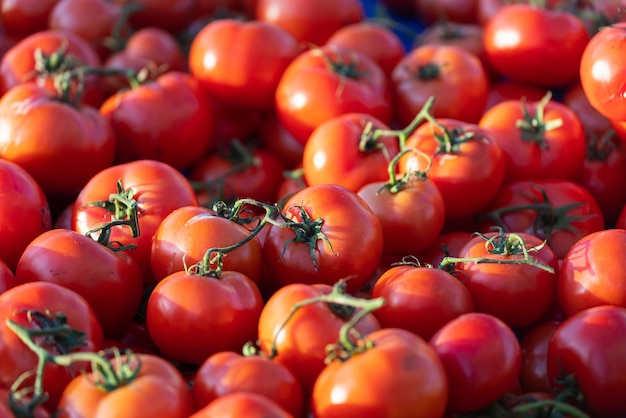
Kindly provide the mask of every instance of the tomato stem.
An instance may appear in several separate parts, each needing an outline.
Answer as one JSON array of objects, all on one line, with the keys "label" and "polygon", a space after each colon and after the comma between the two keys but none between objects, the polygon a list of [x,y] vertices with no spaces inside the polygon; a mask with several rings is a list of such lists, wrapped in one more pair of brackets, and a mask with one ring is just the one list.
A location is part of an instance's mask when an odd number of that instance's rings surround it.
[{"label": "tomato stem", "polygon": [[518,413],[525,413],[535,411],[545,407],[550,407],[552,411],[556,411],[565,414],[574,418],[592,418],[575,406],[566,403],[551,399],[545,399],[514,407],[511,412]]},{"label": "tomato stem", "polygon": [[[113,221],[128,221],[124,223],[131,228],[133,238],[140,237],[139,216],[139,208],[138,203],[134,198],[134,189],[125,190],[120,178],[116,182],[117,192],[110,194],[108,200],[91,202],[84,205],[84,207],[100,207],[113,214]],[[87,232],[88,234],[96,232],[97,229],[103,229],[105,226],[92,230]]]},{"label": "tomato stem", "polygon": [[549,149],[549,144],[545,141],[544,134],[547,132],[561,127],[563,122],[561,118],[554,119],[549,121],[545,121],[545,106],[551,101],[552,94],[549,90],[537,104],[535,115],[531,115],[524,101],[521,102],[521,107],[524,118],[516,121],[516,126],[520,131],[522,139],[528,141],[537,143],[542,149]]}]

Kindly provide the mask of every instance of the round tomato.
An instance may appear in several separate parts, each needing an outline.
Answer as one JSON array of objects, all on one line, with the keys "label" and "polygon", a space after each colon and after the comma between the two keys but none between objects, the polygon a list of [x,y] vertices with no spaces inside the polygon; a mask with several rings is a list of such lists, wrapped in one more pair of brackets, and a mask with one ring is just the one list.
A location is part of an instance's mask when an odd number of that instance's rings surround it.
[{"label": "round tomato", "polygon": [[216,399],[190,416],[190,418],[238,417],[259,418],[269,417],[276,418],[294,418],[294,416],[281,407],[274,401],[265,396],[250,392],[237,392],[224,395]]},{"label": "round tomato", "polygon": [[3,30],[13,35],[22,37],[47,29],[48,16],[59,0],[24,0],[17,2],[10,0],[2,0],[0,10],[0,18],[2,22]]}]

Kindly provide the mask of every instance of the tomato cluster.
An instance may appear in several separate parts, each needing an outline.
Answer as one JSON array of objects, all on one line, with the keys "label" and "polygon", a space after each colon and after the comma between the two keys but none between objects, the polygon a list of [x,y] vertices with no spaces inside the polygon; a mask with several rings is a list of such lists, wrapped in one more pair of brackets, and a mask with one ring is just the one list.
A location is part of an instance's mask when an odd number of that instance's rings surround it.
[{"label": "tomato cluster", "polygon": [[626,417],[626,127],[626,0],[565,1],[441,0],[23,0],[0,3],[0,417],[409,417],[416,418],[543,417]]}]

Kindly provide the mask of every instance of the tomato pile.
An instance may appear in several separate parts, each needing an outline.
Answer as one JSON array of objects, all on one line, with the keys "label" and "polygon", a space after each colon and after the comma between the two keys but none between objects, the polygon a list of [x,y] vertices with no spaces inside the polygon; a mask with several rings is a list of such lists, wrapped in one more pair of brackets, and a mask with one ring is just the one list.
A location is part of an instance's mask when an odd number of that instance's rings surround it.
[{"label": "tomato pile", "polygon": [[0,417],[212,417],[605,418],[626,417],[626,73],[626,1],[380,0],[19,0],[0,3]]}]

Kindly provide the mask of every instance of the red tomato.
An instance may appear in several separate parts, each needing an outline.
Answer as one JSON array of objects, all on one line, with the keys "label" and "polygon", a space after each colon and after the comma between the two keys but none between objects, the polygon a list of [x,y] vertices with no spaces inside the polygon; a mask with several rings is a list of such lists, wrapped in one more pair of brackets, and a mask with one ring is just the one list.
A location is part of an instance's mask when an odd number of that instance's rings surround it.
[{"label": "red tomato", "polygon": [[[156,230],[152,241],[151,258],[152,271],[157,282],[175,272],[184,271],[186,267],[190,267],[203,260],[208,249],[226,247],[236,244],[249,237],[250,231],[245,227],[233,221],[216,215],[210,210],[201,206],[186,206],[175,210],[165,217]],[[263,265],[261,243],[258,237],[254,237],[251,241],[236,249],[227,253],[223,260],[223,269],[237,271],[245,275],[255,283],[259,282]]]},{"label": "red tomato", "polygon": [[196,79],[184,72],[166,72],[154,81],[109,97],[101,106],[100,112],[111,125],[114,131],[117,142],[116,157],[115,161],[119,164],[142,159],[151,159],[163,162],[177,169],[184,169],[199,159],[211,146],[213,123],[213,107]]},{"label": "red tomato", "polygon": [[141,271],[136,261],[123,251],[116,251],[86,236],[71,230],[53,229],[38,236],[26,247],[18,263],[15,275],[18,284],[34,281],[43,281],[58,284],[68,288],[81,295],[93,308],[106,338],[116,337],[124,330],[133,318],[142,300],[143,282]]},{"label": "red tomato", "polygon": [[[178,369],[164,359],[155,355],[140,353],[127,354],[117,358],[111,358],[110,363],[118,373],[137,373],[130,378],[123,379],[114,387],[108,390],[104,390],[93,382],[101,377],[101,373],[80,374],[71,381],[63,393],[59,405],[60,417],[68,418],[94,416],[110,417],[117,416],[131,416],[136,417],[147,416],[157,416],[165,418],[187,418],[194,410],[191,395],[186,382]],[[128,369],[120,371],[120,364],[124,365]]]},{"label": "red tomato", "polygon": [[385,297],[385,305],[373,312],[383,328],[400,328],[408,330],[428,341],[443,325],[463,314],[474,311],[474,305],[471,294],[465,286],[451,274],[440,269],[427,267],[420,267],[413,265],[398,265],[392,267],[383,273],[374,284],[372,298]]},{"label": "red tomato", "polygon": [[141,6],[139,10],[130,16],[130,22],[134,28],[155,27],[159,27],[174,33],[185,27],[195,16],[196,0],[178,0],[174,3],[169,0],[133,0],[133,4]]},{"label": "red tomato", "polygon": [[10,270],[14,271],[22,252],[30,242],[39,235],[52,228],[52,219],[48,202],[43,190],[33,177],[22,167],[8,160],[0,159],[0,236],[4,237],[0,241],[0,258]]},{"label": "red tomato", "polygon": [[610,229],[587,234],[575,243],[572,246],[564,257],[558,280],[558,296],[560,304],[567,317],[583,310],[600,305],[616,305],[626,308],[626,274],[619,260],[623,260],[626,249],[626,229]]},{"label": "red tomato", "polygon": [[478,0],[412,0],[415,6],[417,15],[422,22],[429,24],[435,23],[439,21],[446,21],[466,23],[472,23],[476,22],[477,16],[477,8]]},{"label": "red tomato", "polygon": [[[0,295],[0,387],[9,388],[23,372],[35,371],[38,362],[36,354],[27,347],[7,325],[7,320],[10,319],[26,329],[45,329],[59,321],[53,317],[60,313],[66,317],[68,326],[85,334],[84,345],[76,348],[66,339],[58,338],[51,344],[46,345],[47,350],[53,355],[69,352],[91,352],[101,350],[103,343],[102,330],[93,310],[84,298],[77,293],[65,287],[53,283],[41,282],[32,282],[13,287]],[[69,368],[48,363],[44,368],[43,387],[50,397],[45,405],[47,409],[54,411],[62,392],[73,376]],[[73,373],[79,373],[89,365],[81,362],[73,367]],[[36,315],[33,311],[41,313]]]},{"label": "red tomato", "polygon": [[505,4],[485,23],[484,30],[485,53],[493,69],[505,77],[512,80],[547,87],[565,86],[577,79],[582,55],[589,38],[586,28],[582,21],[573,14],[560,10],[544,8],[522,3],[523,4]]},{"label": "red tomato", "polygon": [[623,82],[623,75],[626,70],[626,60],[623,54],[619,53],[626,44],[623,34],[626,27],[626,22],[620,22],[606,27],[600,30],[590,39],[585,48],[580,63],[579,70],[580,80],[584,91],[591,105],[599,112],[611,120],[626,121],[626,101],[623,97],[626,93],[626,87]]},{"label": "red tomato", "polygon": [[151,293],[147,305],[147,326],[152,339],[164,357],[172,361],[199,366],[210,356],[221,351],[240,351],[245,343],[256,340],[257,324],[264,304],[259,289],[247,276],[235,271],[223,271],[219,277],[212,277],[179,271],[168,276],[158,283]]},{"label": "red tomato", "polygon": [[304,283],[309,284],[320,283],[333,284],[341,279],[348,279],[347,284],[350,293],[359,290],[376,270],[382,253],[383,245],[383,234],[380,222],[364,200],[355,193],[341,186],[328,185],[309,186],[292,195],[285,204],[281,217],[285,218],[285,223],[292,222],[292,226],[282,225],[270,225],[263,243],[263,257],[266,268],[265,277],[272,283],[283,285],[291,283]]},{"label": "red tomato", "polygon": [[320,46],[324,44],[332,34],[342,27],[351,24],[361,22],[365,17],[365,12],[362,2],[358,0],[318,0],[314,2],[306,1],[282,0],[257,0],[254,19],[274,24],[292,34],[298,42]]},{"label": "red tomato", "polygon": [[261,21],[242,21],[234,19],[217,19],[204,26],[194,38],[189,51],[189,68],[192,74],[211,95],[219,101],[228,105],[241,108],[249,108],[270,111],[274,106],[274,94],[281,77],[286,68],[299,53],[296,39],[288,32],[276,25]]},{"label": "red tomato", "polygon": [[209,404],[192,414],[189,418],[237,417],[256,418],[265,418],[269,417],[276,418],[298,418],[282,408],[274,401],[265,396],[249,392],[235,392],[219,397]]},{"label": "red tomato", "polygon": [[467,51],[455,46],[431,44],[424,44],[413,49],[397,64],[392,74],[392,89],[394,96],[395,121],[403,126],[407,126],[433,95],[436,99],[433,109],[433,117],[455,119],[469,123],[477,123],[483,113],[487,100],[489,89],[488,77],[478,57]]},{"label": "red tomato", "polygon": [[[13,410],[9,400],[9,389],[0,388],[0,418],[14,418],[16,415],[15,411]],[[30,412],[32,418],[50,418],[50,413],[41,406],[37,406],[34,410]]]},{"label": "red tomato", "polygon": [[[279,120],[298,141],[304,144],[317,126],[334,117],[347,113],[367,113],[388,125],[391,118],[391,99],[387,78],[379,65],[368,57],[354,50],[329,45],[304,51],[291,62],[283,74],[275,91],[275,108]],[[333,0],[333,9],[339,6]]]},{"label": "red tomato", "polygon": [[392,328],[387,328],[373,332],[365,337],[374,346],[353,354],[346,360],[335,359],[326,366],[315,383],[311,398],[311,408],[314,416],[321,418],[338,418],[350,416],[369,417],[407,417],[420,418],[441,417],[445,411],[448,397],[448,384],[445,371],[435,351],[425,340],[405,330]]},{"label": "red tomato", "polygon": [[516,383],[521,366],[521,350],[516,336],[510,328],[494,316],[482,313],[468,313],[460,316],[443,326],[431,339],[430,343],[437,353],[446,371],[449,387],[449,396],[446,410],[450,413],[458,413],[474,411],[486,406],[503,396]]},{"label": "red tomato", "polygon": [[473,233],[461,231],[442,232],[430,246],[417,254],[416,255],[419,261],[423,264],[429,264],[433,266],[438,267],[445,256],[457,257],[462,247],[473,237]]},{"label": "red tomato", "polygon": [[[165,163],[151,160],[139,160],[128,163],[112,166],[96,174],[83,188],[75,200],[72,229],[82,234],[115,220],[128,220],[126,210],[135,205],[138,209],[137,221],[139,226],[139,236],[134,238],[130,228],[120,228],[112,230],[110,240],[118,242],[122,245],[137,245],[129,254],[140,264],[145,285],[155,284],[150,261],[152,241],[155,231],[164,218],[174,210],[184,206],[197,205],[196,196],[188,181],[181,173]],[[108,202],[111,196],[120,193],[116,186],[118,179],[121,183],[123,197],[118,196],[117,205],[119,210],[109,210],[101,205],[92,206],[93,202]]]},{"label": "red tomato", "polygon": [[520,343],[522,356],[522,363],[520,375],[520,383],[524,392],[552,392],[552,387],[548,376],[547,365],[547,356],[549,341],[554,332],[559,325],[559,322],[553,321],[547,321],[539,324],[533,327],[523,338]]},{"label": "red tomato", "polygon": [[16,282],[14,274],[12,271],[4,261],[0,258],[0,294],[15,286]]},{"label": "red tomato", "polygon": [[529,102],[533,102],[541,100],[546,94],[547,89],[523,83],[515,82],[508,80],[496,80],[491,83],[485,112],[497,104],[509,100],[523,100],[524,103]]},{"label": "red tomato", "polygon": [[505,159],[505,182],[533,179],[554,178],[574,180],[579,176],[585,159],[586,149],[585,132],[575,112],[566,106],[551,99],[547,94],[541,101],[527,103],[524,99],[505,101],[495,105],[484,113],[478,124],[482,128],[491,132],[503,151]]},{"label": "red tomato", "polygon": [[55,5],[59,0],[24,0],[20,1],[6,0],[0,1],[0,18],[4,29],[7,33],[22,37],[47,29],[48,16]]},{"label": "red tomato", "polygon": [[296,139],[293,135],[288,132],[275,115],[271,115],[261,120],[258,133],[263,148],[269,151],[276,156],[280,157],[288,168],[293,168],[301,164],[304,149],[304,145]]},{"label": "red tomato", "polygon": [[198,409],[202,408],[214,401],[229,394],[242,392],[258,394],[265,396],[296,417],[302,416],[304,409],[304,395],[300,383],[293,374],[284,366],[263,356],[243,356],[237,353],[224,351],[215,354],[206,359],[195,375],[192,392]]},{"label": "red tomato", "polygon": [[47,195],[66,196],[75,196],[91,177],[112,163],[115,150],[115,139],[111,128],[95,108],[87,105],[74,105],[63,101],[56,95],[44,88],[32,83],[25,83],[14,87],[0,98],[0,123],[4,127],[0,132],[0,158],[15,162],[31,174]]},{"label": "red tomato", "polygon": [[302,166],[305,180],[308,185],[336,184],[345,187],[355,192],[369,183],[383,181],[389,178],[388,169],[389,162],[399,151],[398,139],[392,136],[384,136],[376,140],[365,134],[366,130],[372,132],[377,129],[386,130],[391,129],[382,122],[371,115],[360,113],[347,113],[332,118],[324,122],[314,130],[305,144],[302,159]]},{"label": "red tomato", "polygon": [[615,226],[616,228],[625,229],[626,229],[626,204],[625,204],[621,211]]},{"label": "red tomato", "polygon": [[[295,305],[331,292],[331,285],[289,284],[277,290],[266,302],[258,322],[258,341],[261,350],[277,362],[287,367],[297,378],[301,384],[305,394],[309,394],[316,379],[325,366],[326,345],[336,343],[340,328],[353,317],[355,311],[348,309],[344,306],[325,303],[312,303],[301,306],[289,317],[291,311]],[[380,328],[379,323],[371,313],[358,322],[355,329],[362,335],[366,335]]]},{"label": "red tomato", "polygon": [[558,326],[551,337],[548,348],[548,375],[556,392],[561,391],[564,387],[555,382],[556,378],[571,375],[575,380],[583,401],[583,409],[593,418],[603,418],[625,416],[626,410],[623,394],[626,389],[626,359],[622,354],[621,348],[626,344],[626,308],[605,305],[583,310],[567,319]]}]

